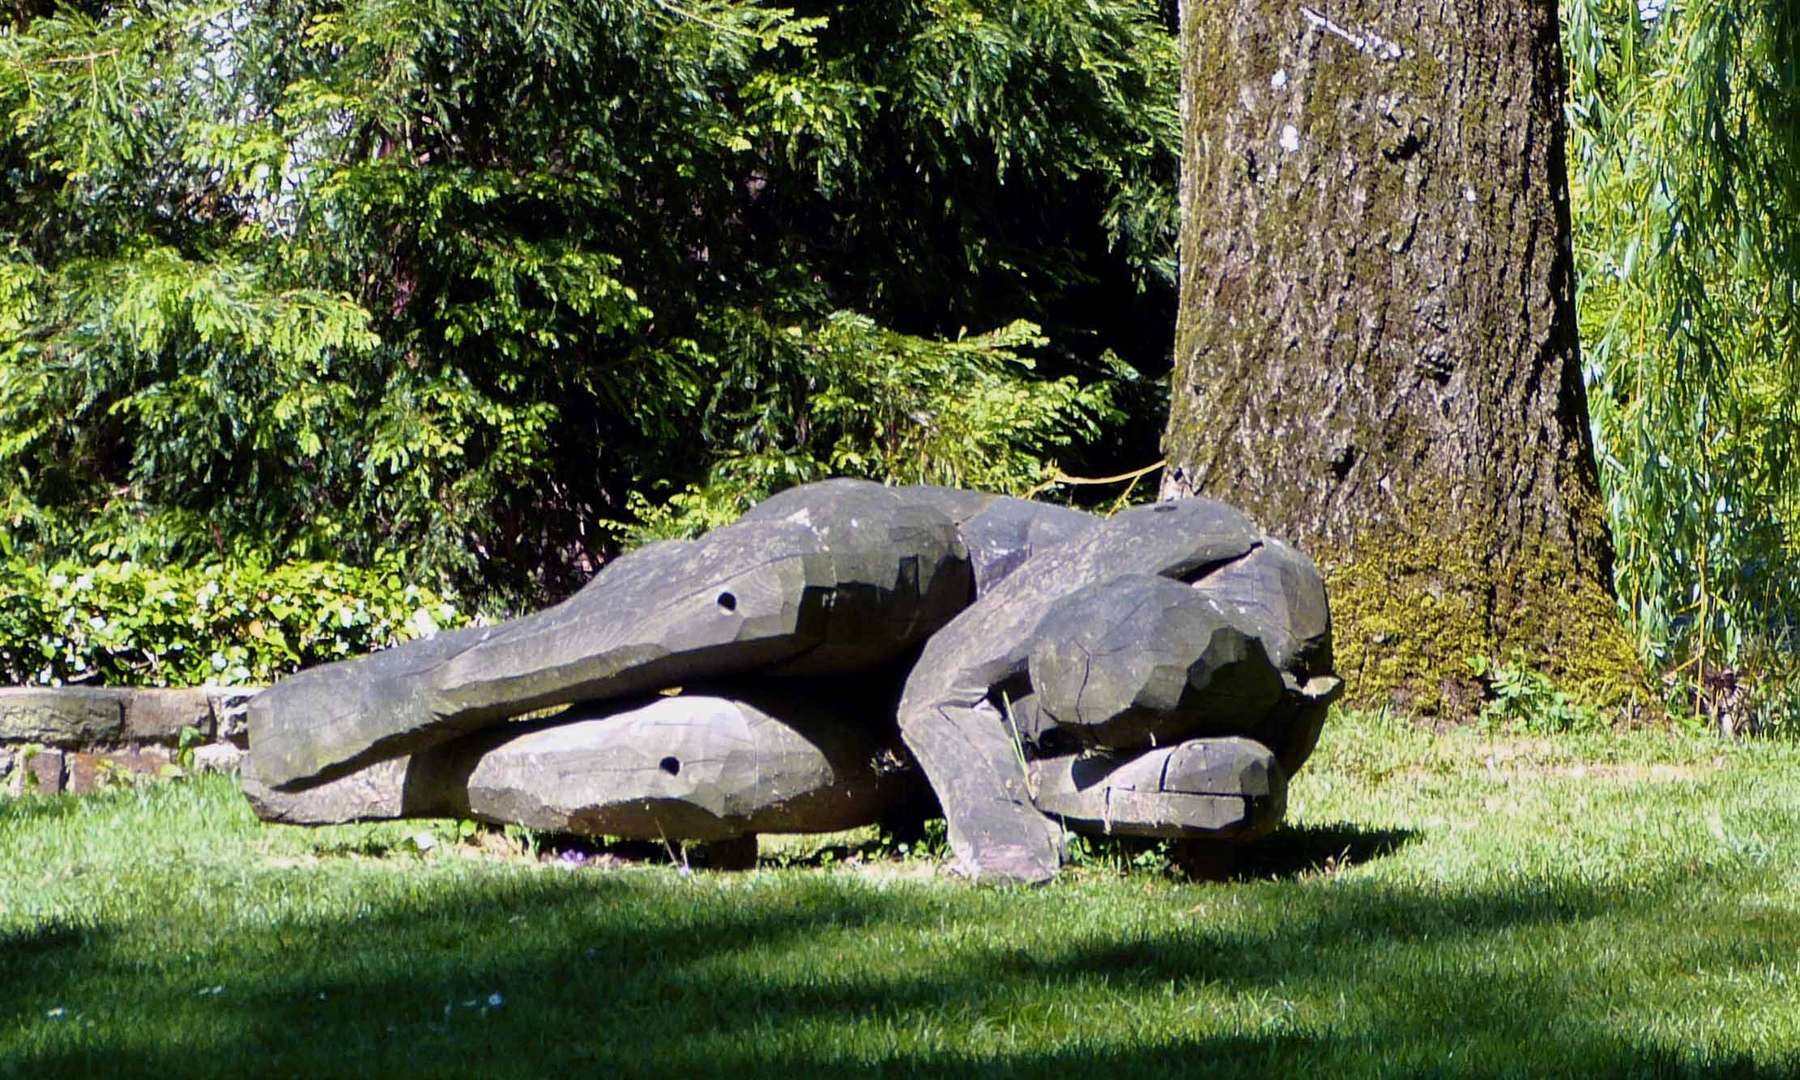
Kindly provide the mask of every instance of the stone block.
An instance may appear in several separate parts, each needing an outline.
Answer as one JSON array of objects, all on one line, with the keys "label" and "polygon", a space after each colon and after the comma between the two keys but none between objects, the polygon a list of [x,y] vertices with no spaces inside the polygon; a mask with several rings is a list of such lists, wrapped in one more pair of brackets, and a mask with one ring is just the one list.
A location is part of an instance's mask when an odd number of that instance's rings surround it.
[{"label": "stone block", "polygon": [[169,751],[161,746],[91,752],[77,752],[66,755],[66,778],[64,789],[75,794],[91,793],[133,776],[154,777],[162,775],[171,762]]},{"label": "stone block", "polygon": [[23,767],[20,771],[22,781],[21,790],[27,793],[60,794],[64,791],[65,755],[59,750],[50,749],[23,756]]},{"label": "stone block", "polygon": [[228,741],[240,749],[248,749],[248,716],[251,703],[264,688],[256,687],[235,687],[227,688],[211,687],[206,690],[212,715],[213,737],[220,741]]},{"label": "stone block", "polygon": [[203,739],[213,738],[214,722],[209,692],[204,689],[139,689],[127,696],[125,707],[125,741],[134,744],[179,745],[182,731],[190,728],[198,731]]},{"label": "stone block", "polygon": [[235,773],[239,771],[246,752],[233,743],[227,742],[216,742],[196,747],[193,756],[194,769],[199,772],[212,772]]},{"label": "stone block", "polygon": [[131,691],[114,689],[67,687],[0,688],[0,741],[31,743],[70,749],[123,741],[125,733],[125,710]]}]

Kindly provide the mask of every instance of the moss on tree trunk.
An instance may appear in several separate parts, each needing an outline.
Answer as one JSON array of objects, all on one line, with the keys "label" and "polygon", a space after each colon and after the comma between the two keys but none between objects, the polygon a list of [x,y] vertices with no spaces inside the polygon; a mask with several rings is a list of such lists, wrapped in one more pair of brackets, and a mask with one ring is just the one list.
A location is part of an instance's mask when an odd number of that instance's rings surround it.
[{"label": "moss on tree trunk", "polygon": [[1519,653],[1590,700],[1616,703],[1636,694],[1642,679],[1611,595],[1612,552],[1599,501],[1576,333],[1561,100],[1563,79],[1554,0],[1272,3],[1261,0],[1190,1],[1183,6],[1185,155],[1182,182],[1181,294],[1165,493],[1208,493],[1241,506],[1318,558],[1331,588],[1340,664],[1354,700],[1459,716],[1474,702],[1469,657]]}]

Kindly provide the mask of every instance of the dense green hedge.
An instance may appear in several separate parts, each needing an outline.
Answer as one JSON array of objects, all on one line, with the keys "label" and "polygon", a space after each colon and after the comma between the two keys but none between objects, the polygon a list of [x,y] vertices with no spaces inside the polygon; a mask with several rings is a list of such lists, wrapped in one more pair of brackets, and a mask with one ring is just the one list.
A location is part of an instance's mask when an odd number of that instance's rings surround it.
[{"label": "dense green hedge", "polygon": [[260,684],[300,667],[369,651],[468,621],[452,600],[404,583],[396,574],[314,562],[274,566],[212,566],[194,569],[163,569],[127,562],[45,567],[15,560],[0,563],[0,683],[157,685]]}]

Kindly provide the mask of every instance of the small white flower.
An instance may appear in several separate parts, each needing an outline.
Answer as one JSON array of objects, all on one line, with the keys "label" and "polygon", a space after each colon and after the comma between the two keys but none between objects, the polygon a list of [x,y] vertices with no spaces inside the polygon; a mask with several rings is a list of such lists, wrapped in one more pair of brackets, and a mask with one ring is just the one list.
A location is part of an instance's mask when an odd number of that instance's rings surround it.
[{"label": "small white flower", "polygon": [[487,1000],[488,1007],[497,1008],[503,1004],[503,996],[498,992],[491,993]]},{"label": "small white flower", "polygon": [[57,1020],[65,1018],[66,1014],[65,1008],[61,1007],[56,1007],[48,1011],[47,1018],[53,1020]]},{"label": "small white flower", "polygon": [[428,609],[422,607],[416,610],[408,620],[408,624],[416,636],[421,638],[433,636],[439,632],[440,627]]}]

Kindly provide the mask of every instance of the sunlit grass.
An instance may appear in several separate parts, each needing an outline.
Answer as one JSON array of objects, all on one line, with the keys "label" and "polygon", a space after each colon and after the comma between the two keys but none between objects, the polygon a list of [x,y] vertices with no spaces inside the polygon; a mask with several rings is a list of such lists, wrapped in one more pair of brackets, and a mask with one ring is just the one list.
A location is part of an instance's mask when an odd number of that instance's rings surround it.
[{"label": "sunlit grass", "polygon": [[1800,1068],[1800,813],[1796,749],[1767,743],[1730,746],[1657,734],[1543,740],[1420,732],[1373,717],[1340,717],[1293,792],[1291,823],[1229,883],[1199,884],[1085,868],[1042,890],[977,889],[898,863],[687,875],[667,866],[573,871],[464,851],[413,852],[400,825],[305,831],[258,826],[223,779],[116,792],[82,801],[34,799],[0,805],[0,1072],[22,1075],[587,1075],[810,1074],[830,1070],[941,1074],[1018,1073],[1239,1076],[1795,1074]]}]

